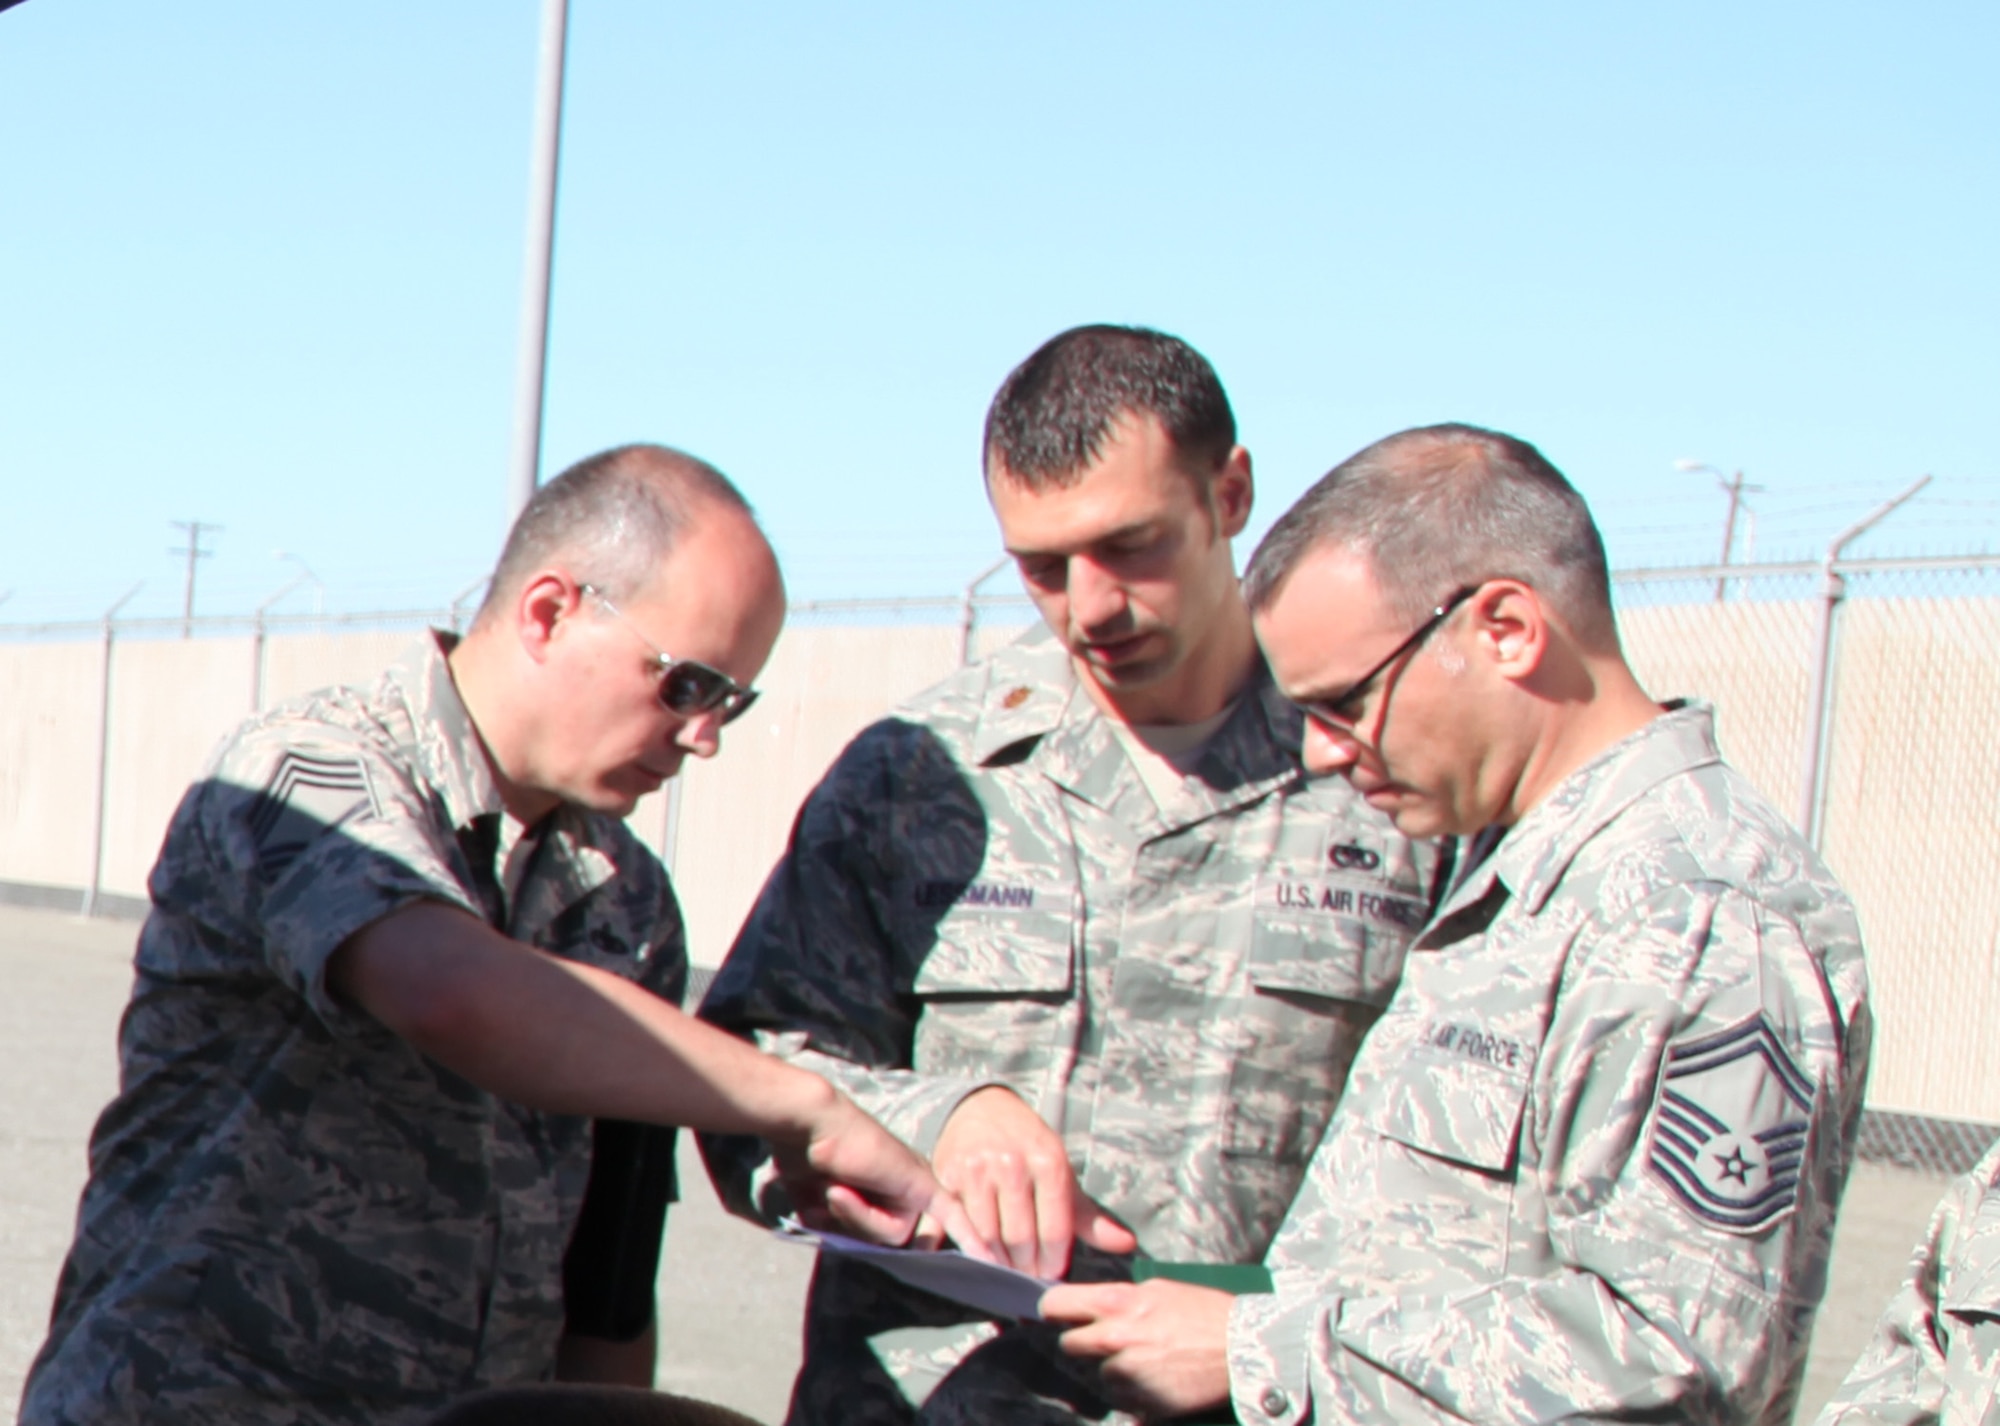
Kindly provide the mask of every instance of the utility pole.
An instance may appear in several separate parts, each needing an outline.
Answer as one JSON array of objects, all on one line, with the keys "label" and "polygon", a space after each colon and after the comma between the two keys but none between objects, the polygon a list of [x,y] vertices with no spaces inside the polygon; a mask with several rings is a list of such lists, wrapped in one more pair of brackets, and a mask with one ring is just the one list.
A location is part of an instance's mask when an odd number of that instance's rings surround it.
[{"label": "utility pole", "polygon": [[[1737,470],[1728,481],[1719,482],[1728,497],[1728,504],[1722,541],[1720,564],[1727,567],[1731,562],[1736,524],[1745,486],[1743,471]],[[1715,596],[1716,602],[1723,602],[1725,595],[1726,579],[1718,577]]]},{"label": "utility pole", "polygon": [[[1710,464],[1689,459],[1674,462],[1677,469],[1687,472],[1706,472],[1715,476],[1719,487],[1728,499],[1719,565],[1726,568],[1732,563],[1734,539],[1739,511],[1744,508],[1743,497],[1746,492],[1761,492],[1765,487],[1746,484],[1743,471],[1739,470],[1728,476]],[[1724,602],[1728,577],[1721,576],[1716,581],[1715,602]]]},{"label": "utility pole", "polygon": [[214,552],[201,546],[201,538],[204,531],[214,534],[224,528],[217,524],[197,521],[168,523],[186,533],[186,548],[168,550],[169,555],[186,557],[182,638],[191,639],[191,627],[194,607],[197,563],[199,559],[211,557]]}]

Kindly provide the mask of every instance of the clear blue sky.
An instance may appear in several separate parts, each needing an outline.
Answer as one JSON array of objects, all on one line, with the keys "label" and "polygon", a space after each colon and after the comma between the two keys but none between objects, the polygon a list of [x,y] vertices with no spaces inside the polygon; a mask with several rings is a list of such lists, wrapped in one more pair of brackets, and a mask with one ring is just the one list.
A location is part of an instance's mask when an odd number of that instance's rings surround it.
[{"label": "clear blue sky", "polygon": [[[1923,471],[1939,485],[1867,547],[1882,552],[1988,549],[2000,500],[1992,411],[2000,381],[1999,8],[1988,4],[1110,4],[730,6],[574,0],[544,471],[611,443],[652,438],[688,447],[732,473],[767,518],[800,598],[952,591],[995,551],[975,460],[983,406],[1004,372],[1050,333],[1082,320],[1141,321],[1183,334],[1217,363],[1258,466],[1260,528],[1318,473],[1369,440],[1415,422],[1466,418],[1534,439],[1592,497],[1621,564],[1712,559],[1723,506],[1710,478],[1673,470],[1680,456],[1745,470],[1759,484],[1759,554],[1798,555]],[[487,567],[502,532],[538,9],[533,0],[336,4],[30,0],[0,15],[0,583],[0,621],[92,615],[142,577],[135,613],[178,610],[177,519],[220,522],[200,607],[243,612],[285,582],[284,547],[323,575],[333,609],[438,604]]]}]

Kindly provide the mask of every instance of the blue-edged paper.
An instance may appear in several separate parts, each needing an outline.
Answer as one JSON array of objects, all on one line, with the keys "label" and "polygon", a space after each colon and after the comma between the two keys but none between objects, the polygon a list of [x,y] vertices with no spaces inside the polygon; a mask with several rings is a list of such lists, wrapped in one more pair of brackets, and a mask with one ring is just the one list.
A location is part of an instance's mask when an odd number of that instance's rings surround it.
[{"label": "blue-edged paper", "polygon": [[793,1217],[783,1218],[774,1233],[780,1240],[867,1263],[905,1284],[995,1316],[1030,1321],[1040,1320],[1037,1308],[1040,1296],[1055,1284],[1008,1267],[983,1262],[953,1250],[930,1250],[888,1247],[806,1227]]}]

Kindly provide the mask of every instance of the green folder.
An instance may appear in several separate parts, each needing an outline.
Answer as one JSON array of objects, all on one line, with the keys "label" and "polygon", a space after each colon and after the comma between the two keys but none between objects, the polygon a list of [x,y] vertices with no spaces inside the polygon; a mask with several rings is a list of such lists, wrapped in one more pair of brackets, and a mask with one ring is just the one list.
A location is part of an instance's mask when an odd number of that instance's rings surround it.
[{"label": "green folder", "polygon": [[1132,1279],[1135,1283],[1160,1278],[1213,1288],[1236,1295],[1273,1292],[1274,1286],[1270,1271],[1261,1263],[1227,1264],[1159,1261],[1136,1256],[1131,1263]]}]

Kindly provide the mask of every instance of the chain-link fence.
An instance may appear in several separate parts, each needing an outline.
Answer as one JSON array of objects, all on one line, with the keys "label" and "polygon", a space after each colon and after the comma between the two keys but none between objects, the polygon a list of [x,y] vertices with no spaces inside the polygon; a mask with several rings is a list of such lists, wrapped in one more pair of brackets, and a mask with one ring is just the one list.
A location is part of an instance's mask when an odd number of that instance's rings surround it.
[{"label": "chain-link fence", "polygon": [[1615,580],[1628,656],[1650,692],[1698,696],[1715,704],[1725,754],[1815,840],[1860,907],[1870,955],[1879,1036],[1870,1099],[1877,1106],[1992,1122],[2000,1115],[2000,947],[2000,748],[1993,736],[2000,714],[2000,558],[1964,560],[1856,560],[1831,567],[1796,565],[1629,573]]},{"label": "chain-link fence", "polygon": [[[1628,656],[1649,691],[1713,702],[1725,753],[1788,815],[1809,826],[1859,904],[1868,938],[1880,1035],[1870,1102],[1887,1110],[2000,1123],[2000,919],[2000,749],[1987,731],[2000,723],[2000,559],[1850,561],[1834,568],[1835,602],[1818,563],[1626,572],[1613,580]],[[213,744],[249,711],[329,683],[369,681],[425,625],[463,623],[466,609],[365,616],[200,620],[186,640],[179,620],[0,627],[0,898],[128,912],[143,907],[144,879],[173,806]],[[798,605],[761,684],[766,694],[731,732],[725,757],[695,766],[634,814],[634,826],[676,869],[698,964],[717,961],[780,849],[798,803],[848,738],[885,709],[1016,631],[1033,613],[1022,598],[980,595],[976,581],[969,595]]]}]

